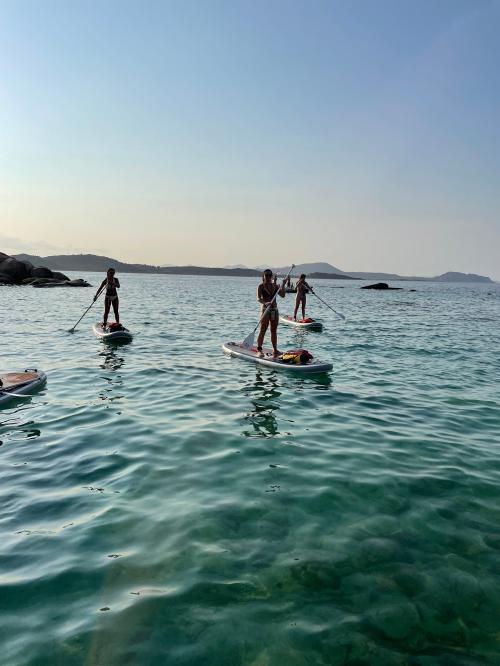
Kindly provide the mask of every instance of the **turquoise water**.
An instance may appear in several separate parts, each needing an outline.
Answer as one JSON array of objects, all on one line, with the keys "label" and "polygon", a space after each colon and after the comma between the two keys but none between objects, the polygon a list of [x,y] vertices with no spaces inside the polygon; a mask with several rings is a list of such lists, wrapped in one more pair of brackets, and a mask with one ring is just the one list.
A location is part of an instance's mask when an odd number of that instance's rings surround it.
[{"label": "turquoise water", "polygon": [[[73,335],[67,333],[91,300],[93,289],[1,288],[1,371],[38,367],[48,372],[47,388],[33,398],[0,411],[0,663],[4,666],[154,666],[158,665],[269,666],[327,665],[372,666],[457,666],[500,663],[500,286],[455,286],[421,283],[405,284],[405,291],[363,292],[355,282],[317,282],[319,295],[349,317],[345,325],[312,298],[309,313],[324,320],[323,334],[280,327],[280,347],[303,346],[335,366],[330,376],[302,378],[223,356],[220,343],[245,337],[256,323],[255,280],[174,276],[120,275],[123,322],[138,335],[130,345],[109,347],[91,334],[92,310]],[[289,312],[294,298],[288,297],[280,310]],[[102,275],[83,275],[95,286]]]}]

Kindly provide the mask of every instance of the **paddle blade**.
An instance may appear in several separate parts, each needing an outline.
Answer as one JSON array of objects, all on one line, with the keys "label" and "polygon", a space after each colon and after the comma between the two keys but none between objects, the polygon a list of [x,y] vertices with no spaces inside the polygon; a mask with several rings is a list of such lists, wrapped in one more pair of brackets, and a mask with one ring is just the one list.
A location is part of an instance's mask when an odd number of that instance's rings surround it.
[{"label": "paddle blade", "polygon": [[245,338],[242,344],[248,349],[252,348],[254,345],[254,340],[255,332],[252,332],[250,335]]}]

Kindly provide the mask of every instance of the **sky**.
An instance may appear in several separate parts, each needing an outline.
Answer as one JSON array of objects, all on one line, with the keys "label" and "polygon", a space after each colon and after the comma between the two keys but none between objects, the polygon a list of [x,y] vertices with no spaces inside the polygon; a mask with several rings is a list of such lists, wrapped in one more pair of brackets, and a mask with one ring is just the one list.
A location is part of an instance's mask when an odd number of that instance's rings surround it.
[{"label": "sky", "polygon": [[381,271],[430,276],[451,270],[483,274],[500,280],[500,0],[204,0],[156,1],[0,0],[0,250],[10,253],[27,252],[39,255],[90,252],[132,262],[211,265],[283,265],[326,260],[343,270]]}]

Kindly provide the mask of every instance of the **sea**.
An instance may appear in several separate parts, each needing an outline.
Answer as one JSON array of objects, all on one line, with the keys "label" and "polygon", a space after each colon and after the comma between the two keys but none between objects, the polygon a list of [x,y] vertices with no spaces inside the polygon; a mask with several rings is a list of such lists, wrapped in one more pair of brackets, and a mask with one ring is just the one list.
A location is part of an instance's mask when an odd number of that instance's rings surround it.
[{"label": "sea", "polygon": [[[346,318],[345,323],[310,294],[307,314],[324,322],[322,333],[279,326],[279,349],[307,348],[316,359],[332,361],[332,373],[301,377],[224,355],[222,342],[243,340],[257,324],[256,278],[119,274],[122,322],[135,334],[130,344],[110,345],[92,335],[92,323],[102,320],[102,303],[97,302],[71,335],[68,331],[89,305],[103,274],[81,274],[94,288],[38,289],[30,287],[0,287],[0,371],[4,372],[36,367],[47,372],[47,386],[32,397],[0,408],[0,666],[499,666],[500,650],[500,284],[391,283],[401,291],[361,290],[362,281],[315,281],[317,294]],[[294,294],[279,302],[281,313],[292,313]]]}]

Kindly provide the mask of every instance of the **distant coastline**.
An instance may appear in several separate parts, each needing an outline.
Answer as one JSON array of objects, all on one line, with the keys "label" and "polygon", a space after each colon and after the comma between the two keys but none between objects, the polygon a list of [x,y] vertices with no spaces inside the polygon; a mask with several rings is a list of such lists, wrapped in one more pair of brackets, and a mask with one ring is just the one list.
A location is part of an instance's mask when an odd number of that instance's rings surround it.
[{"label": "distant coastline", "polygon": [[[137,264],[122,262],[110,257],[91,254],[85,254],[41,256],[25,254],[13,255],[21,261],[28,261],[37,266],[44,266],[52,270],[61,271],[88,271],[105,272],[110,265],[114,266],[119,273],[169,274],[212,276],[255,277],[261,276],[261,270],[242,266],[231,267],[175,266],[157,266],[145,264]],[[493,280],[486,276],[456,272],[447,272],[434,277],[402,276],[396,274],[377,272],[345,272],[324,262],[297,265],[292,275],[297,276],[300,272],[306,272],[309,278],[314,279],[415,281],[457,283],[481,283],[494,284]],[[285,268],[272,268],[281,274],[285,273]]]}]

